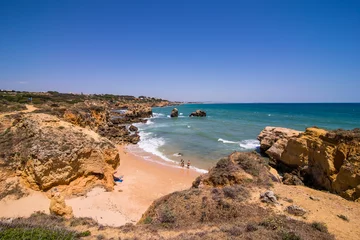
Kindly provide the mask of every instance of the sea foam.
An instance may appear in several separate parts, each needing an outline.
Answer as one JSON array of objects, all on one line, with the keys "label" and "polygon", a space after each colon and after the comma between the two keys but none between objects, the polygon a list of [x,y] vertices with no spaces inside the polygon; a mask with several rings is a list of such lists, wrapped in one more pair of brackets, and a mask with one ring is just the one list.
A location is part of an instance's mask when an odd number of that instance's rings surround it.
[{"label": "sea foam", "polygon": [[161,118],[165,117],[165,115],[161,113],[153,113],[152,119],[153,118]]},{"label": "sea foam", "polygon": [[226,144],[227,143],[232,144],[236,144],[240,142],[236,142],[227,140],[220,138],[219,137],[218,142],[222,142]]},{"label": "sea foam", "polygon": [[260,145],[258,140],[250,139],[248,140],[244,140],[239,143],[240,147],[241,147],[245,149],[255,149],[260,146]]},{"label": "sea foam", "polygon": [[175,162],[174,161],[168,158],[162,153],[159,151],[159,147],[163,146],[165,144],[165,140],[163,138],[155,137],[150,133],[146,133],[142,131],[139,132],[140,138],[140,142],[139,140],[138,146],[143,150],[159,157],[166,161],[173,162]]}]

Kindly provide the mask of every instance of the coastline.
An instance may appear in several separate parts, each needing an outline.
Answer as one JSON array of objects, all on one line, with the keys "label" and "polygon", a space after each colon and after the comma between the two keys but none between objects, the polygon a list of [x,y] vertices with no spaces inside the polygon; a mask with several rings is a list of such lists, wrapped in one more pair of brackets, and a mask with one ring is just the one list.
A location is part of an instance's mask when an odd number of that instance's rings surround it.
[{"label": "coastline", "polygon": [[91,217],[96,220],[101,224],[113,226],[120,226],[129,222],[136,223],[151,204],[155,200],[167,194],[177,191],[184,190],[190,188],[192,183],[195,179],[200,174],[190,169],[181,169],[157,163],[153,161],[147,161],[129,152],[123,144],[118,146],[120,157],[120,166],[117,168],[115,176],[123,176],[123,182],[117,182],[112,192],[106,192],[99,188],[95,188],[84,196],[69,199],[65,202],[73,208],[75,217]]},{"label": "coastline", "polygon": [[[117,169],[116,176],[123,176],[123,182],[117,182],[112,192],[106,192],[103,188],[95,187],[84,196],[77,197],[73,197],[66,199],[66,204],[72,207],[73,211],[75,217],[90,217],[97,221],[99,224],[113,226],[120,226],[130,222],[136,223],[154,200],[172,192],[184,190],[190,188],[192,183],[200,174],[194,170],[183,168],[176,168],[152,161],[148,161],[127,151],[126,146],[122,145],[118,145],[120,157],[120,165]],[[38,192],[32,191],[29,196],[16,200],[9,199],[0,201],[0,217],[10,218],[19,217],[28,217],[36,211],[49,212],[50,201],[47,197],[45,192]],[[34,199],[42,204],[33,204]]]}]

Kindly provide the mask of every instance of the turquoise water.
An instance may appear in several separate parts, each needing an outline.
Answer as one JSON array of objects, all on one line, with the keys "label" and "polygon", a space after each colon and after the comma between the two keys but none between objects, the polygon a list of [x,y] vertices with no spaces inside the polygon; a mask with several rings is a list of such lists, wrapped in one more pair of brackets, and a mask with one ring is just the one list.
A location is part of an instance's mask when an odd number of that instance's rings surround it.
[{"label": "turquoise water", "polygon": [[[170,118],[169,114],[174,107],[153,108],[154,116],[145,124],[137,124],[140,131],[141,140],[138,145],[136,150],[152,154],[168,162],[178,162],[182,157],[185,161],[191,160],[193,166],[203,169],[209,169],[218,159],[227,155],[233,151],[250,151],[255,149],[260,145],[256,139],[261,130],[267,126],[275,126],[291,128],[303,131],[307,127],[316,126],[327,129],[352,129],[360,126],[360,103],[352,104],[189,104],[177,106],[180,114],[179,118]],[[208,112],[206,118],[189,118],[189,114],[198,109]],[[177,152],[184,155],[179,157]]]}]

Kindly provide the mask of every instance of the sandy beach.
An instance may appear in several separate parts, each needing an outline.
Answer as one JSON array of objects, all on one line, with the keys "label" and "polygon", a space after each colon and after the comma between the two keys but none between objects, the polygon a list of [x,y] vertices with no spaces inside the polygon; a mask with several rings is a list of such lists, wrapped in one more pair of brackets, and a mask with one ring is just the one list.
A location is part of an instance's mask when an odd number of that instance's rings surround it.
[{"label": "sandy beach", "polygon": [[[84,196],[66,199],[66,203],[73,208],[74,217],[90,217],[96,220],[102,225],[120,226],[130,222],[134,223],[138,221],[146,210],[154,200],[169,193],[189,188],[194,180],[200,173],[193,170],[171,167],[154,162],[145,160],[127,151],[125,146],[119,146],[120,160],[120,165],[117,170],[116,176],[123,176],[123,182],[117,182],[113,192],[107,192],[102,188],[97,187],[93,189]],[[44,211],[48,213],[48,209],[50,202],[45,193],[33,192],[28,196],[18,200],[4,200],[0,201],[0,217],[27,217],[36,211]],[[38,204],[34,204],[34,197],[36,201]]]}]

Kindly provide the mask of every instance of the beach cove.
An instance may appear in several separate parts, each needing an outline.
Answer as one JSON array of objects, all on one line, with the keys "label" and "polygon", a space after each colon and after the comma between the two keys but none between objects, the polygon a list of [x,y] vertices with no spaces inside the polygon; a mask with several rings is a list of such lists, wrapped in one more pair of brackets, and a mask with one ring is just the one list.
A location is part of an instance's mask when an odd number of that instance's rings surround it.
[{"label": "beach cove", "polygon": [[[125,146],[119,146],[120,160],[120,165],[116,170],[118,175],[123,175],[123,182],[115,184],[113,192],[106,192],[104,188],[96,187],[83,196],[67,198],[65,203],[72,207],[75,217],[89,217],[94,219],[100,224],[114,226],[121,226],[127,223],[136,223],[153,201],[165,195],[175,191],[180,191],[189,188],[199,173],[193,170],[176,168],[145,160],[128,152]],[[18,200],[8,200],[0,202],[0,217],[10,218],[19,217],[28,217],[33,213],[37,211],[42,211],[49,214],[50,200],[45,193],[37,192],[33,191],[29,196]],[[33,204],[35,200],[36,204]]]}]

